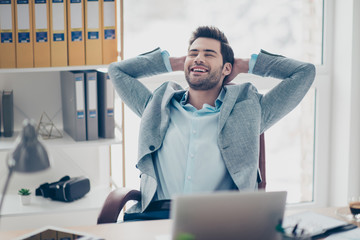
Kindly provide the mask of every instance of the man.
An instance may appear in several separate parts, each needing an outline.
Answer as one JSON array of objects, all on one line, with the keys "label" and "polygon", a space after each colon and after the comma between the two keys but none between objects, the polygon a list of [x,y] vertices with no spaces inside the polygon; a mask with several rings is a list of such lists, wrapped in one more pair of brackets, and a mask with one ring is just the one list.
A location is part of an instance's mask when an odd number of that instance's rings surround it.
[{"label": "man", "polygon": [[[234,54],[224,34],[218,28],[205,26],[197,28],[191,39],[187,56],[178,58],[170,57],[167,52],[157,49],[134,58],[110,64],[109,73],[117,92],[124,102],[142,119],[140,129],[138,160],[137,166],[141,172],[141,201],[127,212],[144,212],[152,201],[172,198],[173,194],[179,194],[225,190],[257,190],[259,147],[259,135],[293,109],[302,99],[310,87],[315,77],[315,67],[311,64],[297,61],[262,51],[257,55],[252,55],[251,60],[234,58]],[[167,82],[152,92],[136,79],[171,71],[184,71],[189,87],[187,91],[174,82]],[[265,77],[273,77],[283,80],[265,95],[258,93],[253,84],[228,85],[238,74],[247,72]]]}]

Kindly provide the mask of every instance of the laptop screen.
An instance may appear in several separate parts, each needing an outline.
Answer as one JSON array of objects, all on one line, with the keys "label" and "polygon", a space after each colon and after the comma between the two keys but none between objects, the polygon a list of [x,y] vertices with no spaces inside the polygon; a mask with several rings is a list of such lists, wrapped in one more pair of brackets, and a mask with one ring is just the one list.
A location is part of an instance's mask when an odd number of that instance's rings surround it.
[{"label": "laptop screen", "polygon": [[231,192],[218,192],[206,194],[190,195],[184,195],[175,197],[171,209],[171,217],[173,220],[172,239],[194,239],[198,240],[225,239],[229,240],[234,239],[244,239],[248,240],[255,239],[264,240],[281,239],[279,234],[276,231],[276,227],[283,219],[286,201],[287,192],[237,192],[233,191]]}]

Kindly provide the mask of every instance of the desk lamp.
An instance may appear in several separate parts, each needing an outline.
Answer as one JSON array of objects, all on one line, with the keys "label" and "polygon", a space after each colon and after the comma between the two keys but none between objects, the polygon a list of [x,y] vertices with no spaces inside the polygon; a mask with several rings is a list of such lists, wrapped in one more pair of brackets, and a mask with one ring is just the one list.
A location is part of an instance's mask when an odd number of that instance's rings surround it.
[{"label": "desk lamp", "polygon": [[1,210],[6,192],[13,172],[31,173],[41,171],[46,169],[50,167],[50,164],[47,152],[42,143],[38,140],[34,122],[27,119],[23,121],[23,127],[20,138],[19,142],[11,152],[7,156],[7,165],[9,170],[8,174],[2,194],[0,204],[0,218],[1,216]]}]

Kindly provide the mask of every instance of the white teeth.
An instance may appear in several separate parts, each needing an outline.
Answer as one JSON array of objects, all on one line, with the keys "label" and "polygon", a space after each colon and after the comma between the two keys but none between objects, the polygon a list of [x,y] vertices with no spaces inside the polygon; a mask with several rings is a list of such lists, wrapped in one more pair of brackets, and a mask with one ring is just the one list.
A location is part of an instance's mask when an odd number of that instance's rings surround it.
[{"label": "white teeth", "polygon": [[204,69],[194,68],[193,71],[196,72],[206,72]]}]

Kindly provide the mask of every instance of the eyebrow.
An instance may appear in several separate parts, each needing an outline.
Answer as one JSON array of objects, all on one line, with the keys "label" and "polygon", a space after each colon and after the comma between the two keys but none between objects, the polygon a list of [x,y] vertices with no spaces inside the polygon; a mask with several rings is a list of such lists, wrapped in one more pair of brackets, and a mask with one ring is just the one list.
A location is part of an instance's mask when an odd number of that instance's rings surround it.
[{"label": "eyebrow", "polygon": [[[207,52],[210,52],[215,54],[219,54],[214,50],[210,49],[205,49],[201,51]],[[198,52],[201,50],[196,49],[190,49],[189,52]]]}]

